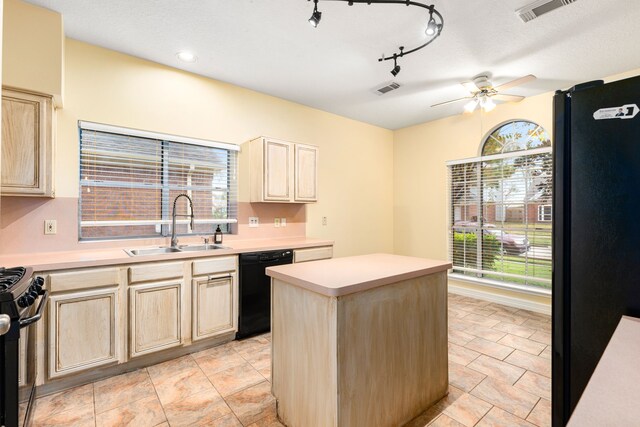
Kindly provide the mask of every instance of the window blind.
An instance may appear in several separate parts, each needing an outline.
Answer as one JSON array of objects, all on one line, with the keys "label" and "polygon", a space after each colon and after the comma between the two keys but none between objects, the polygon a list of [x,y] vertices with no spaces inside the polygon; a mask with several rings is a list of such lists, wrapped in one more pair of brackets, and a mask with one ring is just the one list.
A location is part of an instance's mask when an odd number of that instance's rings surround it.
[{"label": "window blind", "polygon": [[[155,237],[171,235],[171,217],[174,199],[181,194],[187,194],[193,201],[194,229],[190,229],[189,218],[177,217],[176,234],[212,234],[218,224],[228,232],[229,224],[237,222],[237,146],[226,144],[102,125],[80,122],[80,168],[79,233],[81,240],[141,237]],[[176,204],[176,214],[186,215],[191,213],[188,201],[181,197]]]},{"label": "window blind", "polygon": [[449,255],[453,265],[453,272],[476,278],[502,282],[510,284],[551,288],[551,224],[549,220],[552,202],[552,160],[551,147],[487,156],[458,161],[448,162],[450,207],[449,228]]}]

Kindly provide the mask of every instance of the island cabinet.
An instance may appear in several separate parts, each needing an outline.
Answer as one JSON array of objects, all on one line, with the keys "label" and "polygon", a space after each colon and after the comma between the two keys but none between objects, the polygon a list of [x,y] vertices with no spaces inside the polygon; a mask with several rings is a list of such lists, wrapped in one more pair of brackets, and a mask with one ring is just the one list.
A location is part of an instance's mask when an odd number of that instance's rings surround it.
[{"label": "island cabinet", "polygon": [[122,283],[118,268],[105,268],[50,274],[47,278],[51,294],[48,309],[48,378],[54,378],[105,365],[117,363],[121,360],[120,332],[121,318],[119,289]]},{"label": "island cabinet", "polygon": [[183,261],[146,264],[129,267],[129,354],[132,358],[183,345],[183,338],[182,325],[184,292],[183,279]]},{"label": "island cabinet", "polygon": [[317,170],[318,166],[318,147],[310,145],[300,144],[265,137],[261,137],[250,141],[251,185],[251,202],[312,203],[318,200]]},{"label": "island cabinet", "polygon": [[54,197],[53,178],[53,116],[54,112],[51,96],[24,91],[16,89],[2,88],[2,115],[1,184],[0,193],[4,195],[21,196],[35,196]]},{"label": "island cabinet", "polygon": [[448,385],[447,314],[447,270],[452,264],[447,262],[383,254],[338,258],[270,267],[266,270],[272,281],[272,391],[277,401],[277,414],[282,423],[290,427],[392,427],[404,425],[434,404],[446,394]]}]

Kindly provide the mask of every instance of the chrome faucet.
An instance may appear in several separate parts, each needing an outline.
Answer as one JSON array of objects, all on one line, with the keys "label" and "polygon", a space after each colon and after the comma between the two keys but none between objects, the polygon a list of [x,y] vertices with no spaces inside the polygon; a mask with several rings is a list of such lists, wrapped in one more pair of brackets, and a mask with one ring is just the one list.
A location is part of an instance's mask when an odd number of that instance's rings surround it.
[{"label": "chrome faucet", "polygon": [[[190,221],[191,229],[194,230],[194,223],[193,204],[191,198],[186,194],[180,194],[175,198],[173,203],[172,218],[171,241],[171,247],[178,247],[178,240],[176,237],[176,216],[185,217],[190,217]],[[180,197],[185,197],[189,202],[191,214],[189,215],[176,214],[176,206],[177,202]]]}]

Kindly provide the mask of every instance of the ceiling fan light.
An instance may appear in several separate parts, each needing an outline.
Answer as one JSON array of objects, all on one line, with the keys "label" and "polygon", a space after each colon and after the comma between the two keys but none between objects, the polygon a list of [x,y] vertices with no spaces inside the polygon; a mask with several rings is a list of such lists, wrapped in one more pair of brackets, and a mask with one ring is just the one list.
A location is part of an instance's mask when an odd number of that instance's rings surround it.
[{"label": "ceiling fan light", "polygon": [[464,107],[465,111],[469,113],[472,113],[476,108],[479,102],[477,99],[471,99]]},{"label": "ceiling fan light", "polygon": [[481,107],[485,112],[489,112],[495,109],[496,105],[494,101],[490,98],[489,97],[485,97],[481,102]]}]

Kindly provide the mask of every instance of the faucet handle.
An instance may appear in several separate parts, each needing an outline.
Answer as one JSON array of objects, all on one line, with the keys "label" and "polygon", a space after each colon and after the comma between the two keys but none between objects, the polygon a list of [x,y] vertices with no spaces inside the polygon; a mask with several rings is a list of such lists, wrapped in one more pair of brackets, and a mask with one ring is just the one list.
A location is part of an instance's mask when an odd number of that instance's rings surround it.
[{"label": "faucet handle", "polygon": [[209,240],[211,240],[207,237],[203,237],[204,243],[205,245],[209,244]]}]

